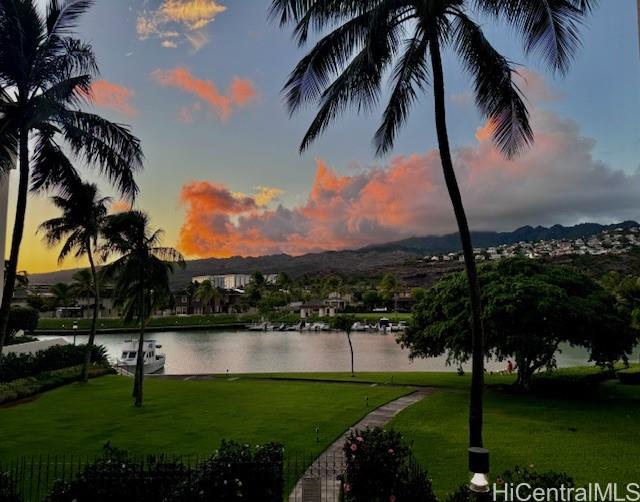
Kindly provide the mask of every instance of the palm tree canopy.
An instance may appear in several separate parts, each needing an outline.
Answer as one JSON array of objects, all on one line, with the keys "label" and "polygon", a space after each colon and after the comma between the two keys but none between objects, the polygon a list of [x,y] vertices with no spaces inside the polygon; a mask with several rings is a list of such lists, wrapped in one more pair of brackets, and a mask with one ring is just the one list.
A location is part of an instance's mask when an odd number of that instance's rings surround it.
[{"label": "palm tree canopy", "polygon": [[218,289],[214,287],[210,280],[205,280],[197,286],[194,295],[196,299],[205,304],[209,304],[213,300],[220,297],[220,293]]},{"label": "palm tree canopy", "polygon": [[68,186],[67,194],[51,197],[53,204],[62,211],[62,216],[42,222],[38,231],[44,233],[45,242],[50,246],[55,246],[64,241],[59,257],[60,264],[70,254],[75,252],[76,258],[85,255],[89,250],[89,246],[96,246],[99,236],[102,223],[106,216],[108,211],[107,207],[111,199],[107,197],[101,197],[97,185],[89,183],[75,182]]},{"label": "palm tree canopy", "polygon": [[72,277],[72,281],[70,285],[70,292],[73,297],[78,298],[86,298],[93,297],[95,293],[92,274],[90,269],[83,269],[74,273]]},{"label": "palm tree canopy", "polygon": [[114,296],[118,305],[122,307],[125,320],[130,321],[141,311],[141,289],[143,292],[143,307],[147,317],[151,315],[154,307],[161,304],[170,297],[169,274],[173,271],[174,265],[185,267],[184,257],[176,249],[160,246],[163,232],[159,230],[151,231],[148,215],[141,211],[130,211],[107,216],[103,229],[105,240],[102,251],[106,254],[116,254],[118,258],[104,268],[104,279],[114,281]]},{"label": "palm tree canopy", "polygon": [[99,72],[91,45],[76,38],[74,31],[79,19],[93,4],[93,0],[49,0],[45,15],[38,11],[35,0],[0,0],[0,173],[12,168],[18,155],[18,142],[21,132],[28,135],[32,131],[35,140],[31,170],[33,175],[32,190],[66,188],[67,180],[77,178],[77,171],[61,146],[64,142],[77,161],[99,169],[125,196],[134,197],[138,189],[133,174],[142,167],[143,157],[139,141],[126,126],[110,122],[95,114],[80,110],[92,100],[92,82]]},{"label": "palm tree canopy", "polygon": [[526,52],[539,56],[555,70],[565,73],[579,44],[578,31],[581,20],[595,4],[595,0],[273,0],[270,15],[282,24],[295,23],[294,35],[299,45],[305,45],[312,30],[324,35],[294,69],[285,85],[286,101],[292,113],[311,102],[320,108],[301,144],[301,150],[305,149],[351,104],[360,112],[371,110],[380,100],[384,75],[390,71],[391,88],[390,96],[374,141],[378,154],[384,154],[392,148],[399,128],[405,123],[411,108],[418,96],[430,83],[429,53],[446,46],[453,49],[472,78],[477,108],[491,124],[494,142],[506,156],[513,157],[533,141],[528,112],[520,90],[514,81],[515,66],[497,51],[485,37],[480,25],[470,17],[471,11],[479,12],[512,25],[523,38]]}]

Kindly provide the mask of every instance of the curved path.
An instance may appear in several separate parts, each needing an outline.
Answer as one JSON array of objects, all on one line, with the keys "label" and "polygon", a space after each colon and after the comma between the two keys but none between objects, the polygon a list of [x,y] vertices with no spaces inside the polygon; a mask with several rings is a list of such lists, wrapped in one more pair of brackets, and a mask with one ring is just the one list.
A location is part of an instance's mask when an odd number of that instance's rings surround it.
[{"label": "curved path", "polygon": [[340,484],[336,477],[343,472],[345,467],[344,456],[342,450],[344,442],[351,429],[363,429],[367,427],[381,427],[385,425],[400,412],[431,394],[434,389],[426,388],[421,388],[409,394],[392,401],[372,411],[339,438],[317,458],[307,470],[298,482],[289,497],[289,502],[339,502]]}]

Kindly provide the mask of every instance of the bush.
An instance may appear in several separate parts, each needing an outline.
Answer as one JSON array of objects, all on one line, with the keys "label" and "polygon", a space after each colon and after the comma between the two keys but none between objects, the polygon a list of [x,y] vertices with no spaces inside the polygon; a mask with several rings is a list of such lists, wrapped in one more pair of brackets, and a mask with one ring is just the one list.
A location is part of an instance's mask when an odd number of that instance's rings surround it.
[{"label": "bush", "polygon": [[221,502],[240,500],[260,502],[281,502],[283,498],[284,477],[283,472],[283,445],[271,443],[253,448],[247,444],[241,445],[235,442],[222,441],[220,449],[209,459],[200,466],[194,478],[187,481],[177,488],[173,496],[169,498],[169,502],[178,502],[186,500],[196,502],[213,500]]},{"label": "bush", "polygon": [[[29,354],[17,355],[13,353],[1,356],[0,373],[0,382],[7,382],[19,379],[35,376],[41,373],[83,364],[87,345],[60,345],[51,347],[46,350],[37,352],[35,355]],[[108,365],[107,353],[105,347],[93,345],[92,349],[91,362],[100,365]]]},{"label": "bush", "polygon": [[[486,499],[497,501],[514,500],[510,493],[506,496],[502,491],[506,486],[513,487],[517,485],[527,483],[531,488],[531,490],[538,488],[549,489],[553,488],[558,489],[562,486],[569,488],[575,486],[572,478],[564,473],[559,473],[552,471],[540,473],[531,468],[521,468],[517,466],[511,471],[507,471],[495,479],[496,493],[491,493]],[[469,490],[468,485],[465,484],[460,486],[454,493],[448,496],[445,502],[476,502],[477,496]],[[573,495],[562,499],[569,502],[574,500]],[[527,493],[521,495],[528,496],[530,492],[527,488]]]},{"label": "bush", "polygon": [[211,458],[194,468],[176,459],[168,460],[163,457],[148,457],[141,461],[129,456],[127,452],[106,445],[102,457],[84,469],[74,480],[56,482],[45,502],[107,502],[130,500],[138,502],[179,502],[216,501],[283,502],[283,447],[273,443],[253,448],[247,445],[223,441],[221,447]]},{"label": "bush", "polygon": [[345,471],[340,478],[342,482],[342,498],[344,502],[430,502],[436,500],[431,484],[425,472],[420,469],[412,458],[410,449],[398,432],[391,430],[387,431],[380,428],[368,429],[361,431],[352,431],[345,442],[343,449],[346,461]]},{"label": "bush", "polygon": [[36,309],[29,307],[11,307],[9,317],[7,332],[12,336],[19,331],[22,330],[26,333],[32,333],[37,328],[39,320],[39,313]]},{"label": "bush", "polygon": [[20,502],[21,500],[17,493],[17,489],[16,485],[14,481],[9,474],[4,472],[0,472],[0,502]]},{"label": "bush", "polygon": [[636,385],[640,384],[640,368],[630,368],[628,369],[621,370],[617,372],[617,376],[621,383],[626,384]]},{"label": "bush", "polygon": [[[19,379],[6,383],[0,383],[0,405],[9,402],[29,397],[39,393],[77,381],[81,380],[81,366],[74,367],[42,373],[34,377]],[[115,372],[110,368],[106,367],[91,367],[89,370],[89,377],[92,378]]]}]

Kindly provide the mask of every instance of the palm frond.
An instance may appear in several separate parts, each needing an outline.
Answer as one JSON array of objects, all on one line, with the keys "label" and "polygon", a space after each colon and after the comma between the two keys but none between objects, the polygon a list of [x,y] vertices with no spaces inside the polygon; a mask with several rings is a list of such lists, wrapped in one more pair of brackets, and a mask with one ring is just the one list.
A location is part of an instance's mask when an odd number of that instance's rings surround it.
[{"label": "palm frond", "polygon": [[579,36],[579,29],[585,17],[594,7],[596,2],[589,0],[476,0],[476,6],[483,11],[505,20],[512,24],[523,38],[526,52],[537,55],[552,69],[562,74],[566,73],[581,44]]},{"label": "palm frond", "polygon": [[429,75],[429,68],[426,61],[426,57],[428,46],[428,39],[419,27],[413,37],[405,42],[405,48],[402,56],[393,71],[392,78],[394,85],[388,104],[383,114],[383,120],[374,138],[377,154],[382,155],[392,149],[397,132],[406,121],[411,107],[417,96],[416,90],[423,90],[428,83]]},{"label": "palm frond", "polygon": [[82,158],[91,166],[96,165],[100,170],[111,182],[115,184],[122,195],[134,199],[139,189],[133,175],[143,168],[143,155],[139,139],[132,134],[127,126],[111,122],[97,115],[80,111],[66,110],[60,115],[60,125],[64,132],[65,139],[69,144],[74,154]]},{"label": "palm frond", "polygon": [[483,115],[490,121],[494,140],[499,149],[508,157],[511,158],[533,142],[533,133],[529,121],[529,114],[518,87],[513,80],[514,70],[508,60],[496,51],[485,37],[480,27],[460,12],[456,18],[454,26],[454,46],[461,58],[466,69],[473,77],[476,104]]},{"label": "palm frond", "polygon": [[32,160],[32,179],[31,190],[34,192],[47,191],[55,189],[60,191],[63,194],[68,194],[70,189],[75,183],[79,182],[79,174],[69,159],[56,142],[51,132],[40,132],[36,137],[36,141],[34,153]]}]

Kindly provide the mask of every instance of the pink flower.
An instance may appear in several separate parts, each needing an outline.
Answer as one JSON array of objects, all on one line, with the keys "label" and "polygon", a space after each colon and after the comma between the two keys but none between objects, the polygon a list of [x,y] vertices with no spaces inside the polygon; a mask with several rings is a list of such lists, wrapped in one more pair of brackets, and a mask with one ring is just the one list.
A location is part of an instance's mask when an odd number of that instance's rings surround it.
[{"label": "pink flower", "polygon": [[358,447],[355,443],[350,446],[351,451],[353,452],[357,451]]},{"label": "pink flower", "polygon": [[344,486],[344,490],[347,494],[348,493],[351,491],[351,485],[348,483],[347,482]]},{"label": "pink flower", "polygon": [[389,502],[396,502],[396,498],[395,495],[390,495],[389,500]]},{"label": "pink flower", "polygon": [[359,442],[363,442],[364,440],[365,439],[360,436],[359,436],[355,439]]},{"label": "pink flower", "polygon": [[388,451],[389,454],[393,456],[395,453],[393,449],[391,447]]}]

